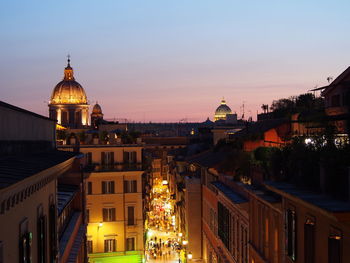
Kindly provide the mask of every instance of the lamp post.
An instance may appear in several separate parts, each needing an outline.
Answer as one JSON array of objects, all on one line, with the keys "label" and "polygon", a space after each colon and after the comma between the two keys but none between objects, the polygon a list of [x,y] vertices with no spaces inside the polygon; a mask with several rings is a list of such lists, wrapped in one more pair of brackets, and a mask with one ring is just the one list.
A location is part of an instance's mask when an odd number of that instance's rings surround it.
[{"label": "lamp post", "polygon": [[187,249],[188,241],[187,240],[183,240],[182,243],[184,250],[184,259],[186,263],[187,261],[188,256],[187,253]]},{"label": "lamp post", "polygon": [[193,256],[191,252],[190,251],[187,255],[188,260],[190,261],[191,260]]}]

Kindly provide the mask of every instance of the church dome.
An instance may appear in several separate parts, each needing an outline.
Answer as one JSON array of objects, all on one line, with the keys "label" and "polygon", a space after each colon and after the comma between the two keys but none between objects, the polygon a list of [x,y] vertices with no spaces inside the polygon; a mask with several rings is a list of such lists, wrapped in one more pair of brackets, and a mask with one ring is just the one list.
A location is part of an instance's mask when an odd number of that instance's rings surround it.
[{"label": "church dome", "polygon": [[232,112],[229,106],[226,105],[226,102],[224,98],[223,100],[222,98],[221,105],[216,109],[214,119],[215,121],[220,120],[226,120],[226,115],[228,114],[232,114]]},{"label": "church dome", "polygon": [[93,108],[92,113],[97,114],[102,114],[102,110],[100,105],[97,103],[93,106]]},{"label": "church dome", "polygon": [[85,92],[82,86],[76,81],[75,81],[73,73],[73,69],[70,65],[70,59],[68,59],[68,64],[64,71],[64,76],[63,80],[56,85],[54,89],[51,97],[50,104],[87,104],[87,97]]}]

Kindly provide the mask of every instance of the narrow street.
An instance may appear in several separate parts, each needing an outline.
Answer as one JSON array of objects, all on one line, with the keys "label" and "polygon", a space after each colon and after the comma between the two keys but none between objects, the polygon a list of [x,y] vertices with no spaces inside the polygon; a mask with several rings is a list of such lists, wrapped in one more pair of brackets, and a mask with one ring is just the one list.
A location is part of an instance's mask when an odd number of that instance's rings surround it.
[{"label": "narrow street", "polygon": [[146,262],[184,262],[183,257],[183,253],[181,245],[181,234],[177,233],[175,226],[174,201],[170,197],[168,185],[158,177],[154,182],[152,190],[153,197],[151,201],[151,210],[148,214],[148,227],[146,245]]}]

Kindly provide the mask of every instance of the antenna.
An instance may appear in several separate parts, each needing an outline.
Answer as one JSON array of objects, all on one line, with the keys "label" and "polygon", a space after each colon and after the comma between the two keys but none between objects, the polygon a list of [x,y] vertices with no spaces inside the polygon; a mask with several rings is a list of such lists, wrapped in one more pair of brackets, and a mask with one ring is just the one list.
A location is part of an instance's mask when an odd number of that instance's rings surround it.
[{"label": "antenna", "polygon": [[245,101],[243,101],[242,108],[242,119],[244,119],[245,111]]}]

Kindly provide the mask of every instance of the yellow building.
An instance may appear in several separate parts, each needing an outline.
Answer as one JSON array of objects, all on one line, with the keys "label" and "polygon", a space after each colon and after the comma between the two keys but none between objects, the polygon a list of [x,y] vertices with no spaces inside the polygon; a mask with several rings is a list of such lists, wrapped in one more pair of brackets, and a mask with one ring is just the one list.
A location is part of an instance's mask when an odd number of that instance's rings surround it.
[{"label": "yellow building", "polygon": [[[86,185],[87,215],[88,219],[87,242],[89,253],[89,262],[100,262],[101,258],[108,258],[113,262],[117,260],[120,262],[139,262],[143,255],[144,239],[142,185],[142,176],[144,172],[142,169],[142,146],[135,144],[127,145],[81,145],[79,151],[85,155],[87,161],[87,165],[90,169],[87,173]],[[61,146],[60,148],[64,150],[71,150],[75,147],[69,146]]]}]

